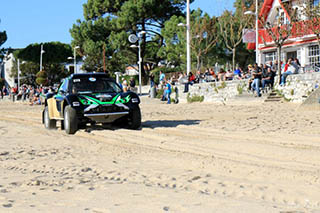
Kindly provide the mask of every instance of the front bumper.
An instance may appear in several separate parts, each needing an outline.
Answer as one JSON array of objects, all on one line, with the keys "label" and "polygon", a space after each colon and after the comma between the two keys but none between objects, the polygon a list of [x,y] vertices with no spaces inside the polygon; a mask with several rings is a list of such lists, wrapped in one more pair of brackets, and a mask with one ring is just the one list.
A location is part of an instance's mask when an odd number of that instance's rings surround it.
[{"label": "front bumper", "polygon": [[111,123],[120,118],[129,114],[129,112],[125,111],[126,112],[121,112],[103,113],[92,113],[84,114],[84,118],[85,117],[93,121],[100,123]]}]

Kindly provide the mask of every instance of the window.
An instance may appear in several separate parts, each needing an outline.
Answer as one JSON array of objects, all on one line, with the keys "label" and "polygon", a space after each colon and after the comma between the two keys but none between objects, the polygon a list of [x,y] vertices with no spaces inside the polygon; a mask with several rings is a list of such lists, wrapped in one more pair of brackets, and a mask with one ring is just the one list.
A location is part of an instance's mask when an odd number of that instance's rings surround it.
[{"label": "window", "polygon": [[59,88],[59,92],[64,91],[64,92],[68,92],[68,82],[65,78],[63,81],[63,82]]},{"label": "window", "polygon": [[314,46],[309,46],[308,51],[308,59],[309,65],[315,65],[315,64],[320,62],[320,58],[319,47],[318,45],[312,45]]},{"label": "window", "polygon": [[320,2],[320,0],[313,0],[312,6],[313,5],[314,6],[318,6]]},{"label": "window", "polygon": [[76,76],[78,77],[73,78],[72,82],[73,86],[73,90],[81,94],[82,93],[117,93],[121,92],[121,88],[114,82],[103,77],[95,76],[90,77],[86,76],[80,77]]},{"label": "window", "polygon": [[286,13],[282,12],[280,14],[280,22],[281,24],[285,24],[285,14]]},{"label": "window", "polygon": [[277,59],[275,50],[274,52],[269,52],[265,53],[265,62],[274,61]]}]

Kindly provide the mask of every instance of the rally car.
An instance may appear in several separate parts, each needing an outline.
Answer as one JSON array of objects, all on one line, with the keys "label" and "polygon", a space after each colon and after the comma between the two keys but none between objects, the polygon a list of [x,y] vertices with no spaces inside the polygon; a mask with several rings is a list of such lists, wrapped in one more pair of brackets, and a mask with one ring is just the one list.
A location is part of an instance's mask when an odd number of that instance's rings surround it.
[{"label": "rally car", "polygon": [[79,129],[85,127],[87,123],[95,124],[98,123],[115,123],[127,126],[132,129],[138,129],[141,125],[141,112],[139,106],[140,100],[137,94],[130,91],[124,92],[116,82],[103,73],[83,73],[79,74],[73,74],[63,80],[56,93],[47,94],[42,115],[42,122],[47,129],[51,129],[56,128],[56,122],[61,120],[61,129],[65,130],[67,134],[73,134]]}]

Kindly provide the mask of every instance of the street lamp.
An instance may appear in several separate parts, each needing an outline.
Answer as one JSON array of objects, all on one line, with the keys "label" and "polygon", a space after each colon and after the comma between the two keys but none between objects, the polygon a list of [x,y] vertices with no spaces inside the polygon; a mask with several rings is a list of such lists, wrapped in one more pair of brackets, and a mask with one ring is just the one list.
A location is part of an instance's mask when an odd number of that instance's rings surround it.
[{"label": "street lamp", "polygon": [[18,91],[20,87],[20,72],[21,74],[20,67],[20,59],[18,59]]},{"label": "street lamp", "polygon": [[182,26],[186,27],[186,33],[187,49],[187,74],[189,74],[191,70],[191,62],[190,45],[190,0],[187,0],[187,11],[186,24],[180,23],[179,22],[178,26]]},{"label": "street lamp", "polygon": [[258,45],[259,45],[258,40],[258,0],[256,0],[255,11],[256,12],[248,11],[244,12],[245,15],[255,15],[255,19],[256,37],[255,45],[256,47],[255,46],[256,51],[255,49],[256,53],[256,63],[258,63],[259,54],[259,50]]},{"label": "street lamp", "polygon": [[[138,48],[138,53],[139,57],[138,55],[139,61],[138,60],[139,71],[139,95],[141,96],[142,93],[141,92],[142,88],[141,90],[141,69],[142,65],[141,48],[141,43],[142,37],[145,33],[146,35],[146,31],[142,31],[138,33],[138,36],[136,42],[138,39],[138,46],[133,44],[134,45],[130,45],[131,48]],[[135,39],[130,38],[131,34],[129,37],[130,42],[131,41],[134,41]]]},{"label": "street lamp", "polygon": [[41,44],[40,58],[40,71],[42,71],[42,54],[46,52],[43,50],[43,44]]},{"label": "street lamp", "polygon": [[74,49],[74,59],[73,57],[74,61],[74,73],[77,73],[76,60],[76,49],[77,49],[81,48],[79,46],[75,46]]}]

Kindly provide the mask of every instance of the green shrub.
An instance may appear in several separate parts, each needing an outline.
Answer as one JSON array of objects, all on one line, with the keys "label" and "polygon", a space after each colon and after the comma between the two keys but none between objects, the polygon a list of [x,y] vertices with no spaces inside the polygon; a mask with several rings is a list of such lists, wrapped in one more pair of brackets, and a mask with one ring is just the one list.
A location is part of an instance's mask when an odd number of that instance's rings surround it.
[{"label": "green shrub", "polygon": [[278,91],[280,90],[276,90],[276,93],[283,98],[284,101],[289,102],[292,100],[290,98],[286,98],[283,93],[283,90]]},{"label": "green shrub", "polygon": [[39,77],[40,78],[36,78],[36,82],[38,85],[42,85],[46,86],[48,83],[48,79],[47,78],[43,78]]},{"label": "green shrub", "polygon": [[294,93],[294,89],[291,89],[290,93],[293,97]]},{"label": "green shrub", "polygon": [[157,93],[156,98],[161,99],[162,96],[164,92],[164,89],[161,89],[157,90]]},{"label": "green shrub", "polygon": [[47,73],[43,70],[41,71],[39,71],[36,75],[37,78],[47,78]]},{"label": "green shrub", "polygon": [[221,81],[221,85],[217,88],[220,89],[226,88],[226,82],[224,80],[222,83]]},{"label": "green shrub", "polygon": [[239,95],[243,94],[243,90],[245,85],[238,84],[237,86],[237,90]]},{"label": "green shrub", "polygon": [[188,93],[187,97],[187,101],[188,103],[199,102],[203,102],[204,100],[204,96],[194,95],[190,97],[190,93]]},{"label": "green shrub", "polygon": [[39,85],[46,85],[48,84],[48,80],[47,73],[43,70],[41,71],[39,71],[36,75],[36,83]]}]

